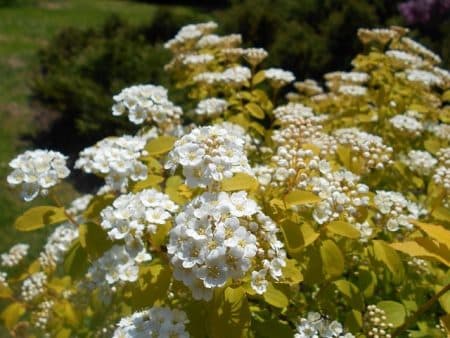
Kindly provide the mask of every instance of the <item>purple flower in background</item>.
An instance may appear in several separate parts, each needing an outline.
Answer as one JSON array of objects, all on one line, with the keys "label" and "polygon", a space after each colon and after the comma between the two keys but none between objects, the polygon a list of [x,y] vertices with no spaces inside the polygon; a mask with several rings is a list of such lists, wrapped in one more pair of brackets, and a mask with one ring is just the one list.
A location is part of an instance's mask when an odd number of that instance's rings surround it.
[{"label": "purple flower in background", "polygon": [[399,4],[398,8],[400,12],[409,24],[425,23],[429,22],[432,17],[437,14],[438,16],[445,14],[450,8],[450,0],[410,0]]}]

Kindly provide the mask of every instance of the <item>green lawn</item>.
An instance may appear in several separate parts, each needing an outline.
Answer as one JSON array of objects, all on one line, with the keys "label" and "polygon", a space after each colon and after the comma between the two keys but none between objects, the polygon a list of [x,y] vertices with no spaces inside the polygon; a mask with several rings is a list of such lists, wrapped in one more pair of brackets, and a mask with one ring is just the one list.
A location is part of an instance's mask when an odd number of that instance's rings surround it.
[{"label": "green lawn", "polygon": [[[12,224],[17,215],[30,206],[19,200],[16,193],[10,190],[5,182],[5,178],[9,171],[8,163],[13,156],[28,146],[20,140],[20,135],[24,132],[31,132],[35,131],[33,112],[29,105],[29,95],[28,80],[36,61],[36,53],[40,47],[44,46],[60,29],[68,26],[83,27],[92,27],[101,24],[109,15],[116,13],[126,18],[132,23],[148,22],[155,10],[155,6],[124,1],[104,0],[76,0],[68,1],[56,0],[54,1],[40,1],[39,5],[4,8],[0,8],[0,253],[8,249],[12,244],[21,240],[31,242],[35,253],[44,238],[41,233],[23,235],[14,231]],[[63,188],[65,196],[75,194],[67,184]],[[38,199],[33,204],[44,204],[46,200]]]}]

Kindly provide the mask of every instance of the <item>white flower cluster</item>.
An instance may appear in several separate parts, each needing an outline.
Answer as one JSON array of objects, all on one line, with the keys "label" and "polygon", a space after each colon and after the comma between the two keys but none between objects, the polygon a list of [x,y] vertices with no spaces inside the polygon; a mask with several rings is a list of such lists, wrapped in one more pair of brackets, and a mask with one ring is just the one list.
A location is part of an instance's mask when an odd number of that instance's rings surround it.
[{"label": "white flower cluster", "polygon": [[319,165],[321,176],[315,176],[310,178],[308,182],[303,183],[305,188],[317,194],[322,199],[319,203],[315,205],[312,216],[318,224],[322,224],[342,218],[351,223],[355,223],[355,218],[358,213],[358,208],[365,207],[369,204],[369,198],[367,194],[370,189],[364,184],[359,183],[359,176],[355,175],[349,171],[343,169],[333,172],[327,163],[322,163]]},{"label": "white flower cluster", "polygon": [[398,62],[401,66],[406,67],[414,66],[415,67],[419,67],[423,64],[423,60],[422,58],[418,56],[404,51],[398,50],[389,50],[387,51],[386,51],[385,55],[392,59],[394,61]]},{"label": "white flower cluster", "polygon": [[368,241],[369,240],[373,233],[373,229],[371,225],[366,221],[362,223],[355,223],[354,226],[360,233],[360,242],[364,243]]},{"label": "white flower cluster", "polygon": [[438,167],[433,175],[433,179],[437,184],[441,186],[448,192],[450,191],[450,148],[443,148],[438,151],[437,155],[438,159]]},{"label": "white flower cluster", "polygon": [[314,312],[309,312],[306,318],[301,318],[298,323],[296,328],[296,332],[293,338],[331,338],[335,337],[344,338],[355,338],[351,333],[345,333],[342,324],[337,321],[331,321],[324,317],[320,313]]},{"label": "white flower cluster", "polygon": [[432,172],[438,161],[429,153],[426,151],[415,150],[411,150],[403,161],[409,168],[411,170],[423,176],[429,176]]},{"label": "white flower cluster", "polygon": [[191,43],[195,43],[199,38],[206,34],[208,34],[215,30],[219,26],[214,22],[205,22],[207,23],[193,24],[187,25],[181,28],[173,39],[167,41],[164,45],[165,48],[170,49],[174,51],[180,50],[184,48]]},{"label": "white flower cluster", "polygon": [[67,207],[67,212],[74,217],[77,218],[81,217],[81,215],[86,209],[94,196],[90,194],[85,194],[73,200],[68,208]]},{"label": "white flower cluster", "polygon": [[339,144],[345,145],[350,147],[355,156],[352,157],[353,160],[357,160],[356,156],[361,156],[364,161],[364,165],[363,172],[367,173],[372,169],[382,169],[387,165],[393,164],[391,160],[393,149],[385,145],[381,137],[361,131],[356,128],[343,128],[335,131],[334,134]]},{"label": "white flower cluster", "polygon": [[391,40],[400,36],[401,33],[397,30],[393,29],[381,28],[369,29],[363,28],[359,28],[357,34],[359,39],[364,43],[376,42],[384,44],[388,43]]},{"label": "white flower cluster", "polygon": [[251,286],[260,295],[266,291],[268,274],[277,281],[282,275],[281,269],[285,264],[285,253],[282,242],[277,239],[278,228],[272,220],[261,212],[256,202],[248,198],[246,192],[238,192],[230,194],[224,192],[216,193],[210,193],[206,192],[192,200],[175,219],[175,225],[170,232],[167,248],[174,271],[174,278],[181,281],[191,289],[194,298],[207,300],[211,299],[214,288],[223,286],[229,278],[240,279],[251,269],[252,279]]},{"label": "white flower cluster", "polygon": [[191,187],[205,187],[229,177],[232,177],[234,173],[242,172],[251,174],[251,170],[246,156],[244,150],[244,139],[236,137],[228,133],[227,129],[219,126],[208,126],[194,129],[188,134],[176,141],[174,147],[168,156],[168,160],[165,165],[165,169],[174,169],[180,164],[183,168],[183,173],[186,178],[186,184]]},{"label": "white flower cluster", "polygon": [[222,72],[204,72],[199,74],[195,76],[193,80],[196,82],[205,83],[211,85],[228,85],[236,87],[242,86],[248,83],[251,77],[251,72],[249,68],[237,65],[226,69]]},{"label": "white flower cluster", "polygon": [[428,130],[436,136],[441,139],[448,141],[450,141],[450,124],[440,123],[442,124],[432,124],[428,126]]},{"label": "white flower cluster", "polygon": [[27,256],[29,248],[29,244],[25,244],[19,243],[10,248],[9,252],[1,254],[1,265],[5,267],[12,267],[16,266]]},{"label": "white flower cluster", "polygon": [[126,135],[121,137],[109,137],[99,141],[96,145],[87,148],[81,151],[79,159],[75,162],[75,168],[81,169],[87,173],[93,173],[101,176],[105,176],[106,184],[114,190],[119,191],[125,191],[128,185],[129,178],[133,181],[144,180],[147,176],[147,166],[138,159],[145,154],[144,148],[146,144],[145,140],[132,136]]},{"label": "white flower cluster", "polygon": [[407,115],[402,115],[398,114],[389,119],[390,122],[394,128],[409,135],[419,137],[424,128],[423,124],[415,118],[411,116]]},{"label": "white flower cluster", "polygon": [[228,107],[228,103],[226,100],[218,98],[209,98],[203,100],[199,102],[195,111],[196,114],[201,116],[212,117],[216,117],[221,115],[226,111]]},{"label": "white flower cluster", "polygon": [[434,64],[438,64],[442,62],[441,58],[436,54],[421,44],[407,37],[402,37],[401,39],[401,43],[400,47],[414,54],[417,54],[426,59],[430,62]]},{"label": "white flower cluster", "polygon": [[203,36],[197,41],[196,46],[198,48],[220,47],[225,48],[229,48],[240,45],[242,41],[242,36],[239,34],[232,34],[224,36],[219,36],[215,34],[208,34]]},{"label": "white flower cluster", "polygon": [[58,226],[48,238],[44,248],[43,252],[40,253],[39,260],[41,267],[46,268],[54,269],[58,263],[62,262],[65,254],[69,249],[72,243],[79,235],[77,227],[70,223],[63,223],[62,225]]},{"label": "white flower cluster", "polygon": [[344,83],[342,82],[349,84],[361,84],[365,83],[369,81],[370,77],[367,73],[363,72],[359,72],[353,71],[351,72],[333,72],[325,74],[324,78],[328,81],[327,86],[331,88],[335,87],[335,83]]},{"label": "white flower cluster", "polygon": [[272,86],[276,88],[278,88],[286,85],[294,81],[295,81],[295,77],[293,73],[292,72],[281,69],[275,68],[265,69],[264,72],[265,78],[269,80]]},{"label": "white flower cluster", "polygon": [[178,124],[182,113],[181,108],[173,104],[168,98],[167,89],[161,86],[149,85],[138,85],[123,89],[118,95],[113,96],[115,103],[112,108],[112,115],[117,116],[127,114],[130,121],[136,124],[141,124],[145,122],[154,122],[159,128],[166,129],[172,129],[167,126],[173,127]]},{"label": "white flower cluster", "polygon": [[190,65],[194,66],[203,65],[208,63],[214,60],[214,56],[210,54],[184,54],[186,55],[182,55],[182,60],[181,62],[185,65]]},{"label": "white flower cluster", "polygon": [[54,186],[71,173],[67,167],[66,162],[67,157],[58,152],[38,149],[33,151],[28,151],[18,156],[8,164],[13,170],[7,178],[7,182],[12,186],[17,186],[21,185],[21,196],[26,201],[31,201],[41,192],[44,196],[50,188]]},{"label": "white flower cluster", "polygon": [[[145,257],[142,261],[142,253],[139,257],[135,252],[129,251],[122,245],[115,245],[107,251],[89,267],[86,277],[92,288],[100,286],[105,286],[105,280],[108,285],[113,285],[117,283],[133,282],[137,280],[139,271],[139,264],[146,260]],[[114,291],[111,287],[109,291]]]},{"label": "white flower cluster", "polygon": [[53,310],[54,306],[54,301],[52,300],[47,300],[40,302],[36,309],[37,310],[32,313],[32,320],[34,325],[38,328],[42,330],[46,329],[49,320]]},{"label": "white flower cluster", "polygon": [[115,199],[112,205],[102,210],[100,214],[102,219],[101,225],[107,232],[111,240],[124,240],[127,250],[132,251],[142,247],[142,252],[137,253],[138,257],[146,257],[145,261],[151,259],[150,254],[145,251],[145,243],[144,239],[145,235],[156,233],[158,227],[168,222],[172,217],[172,213],[178,210],[178,206],[165,194],[153,189],[145,189],[135,194],[131,193],[122,195]]},{"label": "white flower cluster", "polygon": [[132,315],[121,319],[117,325],[118,327],[115,331],[112,337],[115,338],[136,338],[145,337],[176,338],[188,338],[189,334],[186,330],[185,325],[189,322],[185,313],[185,312],[175,309],[171,309],[167,307],[153,307],[148,310],[133,313]]},{"label": "white flower cluster", "polygon": [[441,78],[433,73],[429,71],[416,69],[408,69],[410,70],[406,70],[406,79],[409,81],[413,82],[420,83],[426,86],[441,86],[443,83]]},{"label": "white flower cluster", "polygon": [[244,49],[244,57],[248,62],[250,64],[254,67],[258,65],[260,63],[268,56],[268,52],[265,49],[261,48],[246,48],[248,49]]},{"label": "white flower cluster", "polygon": [[376,216],[378,220],[381,224],[385,224],[385,226],[390,232],[395,232],[403,228],[410,230],[414,227],[410,222],[410,219],[417,219],[426,212],[416,204],[406,199],[401,193],[392,191],[377,191],[374,200],[375,206],[379,212]]},{"label": "white flower cluster", "polygon": [[367,88],[363,86],[357,85],[342,85],[338,87],[338,93],[344,95],[356,97],[360,97],[366,95],[367,91]]},{"label": "white flower cluster", "polygon": [[40,295],[43,294],[46,289],[47,279],[47,275],[43,272],[37,272],[32,275],[28,278],[24,280],[21,289],[21,295],[23,299],[28,302],[31,301]]},{"label": "white flower cluster", "polygon": [[365,313],[363,320],[364,325],[364,329],[369,337],[391,338],[390,331],[394,328],[393,324],[388,322],[385,313],[385,311],[372,304],[367,306],[367,310]]}]

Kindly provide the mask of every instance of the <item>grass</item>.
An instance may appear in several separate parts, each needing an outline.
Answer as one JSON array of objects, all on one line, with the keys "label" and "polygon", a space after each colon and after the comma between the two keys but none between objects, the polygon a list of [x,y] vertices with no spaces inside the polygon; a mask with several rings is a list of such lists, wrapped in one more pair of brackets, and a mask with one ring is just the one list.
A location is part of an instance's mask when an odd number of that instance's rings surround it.
[{"label": "grass", "polygon": [[[21,135],[25,132],[32,132],[36,129],[33,118],[34,114],[29,105],[29,96],[30,92],[27,80],[30,76],[36,61],[36,52],[42,47],[62,28],[69,26],[81,28],[93,27],[99,25],[111,14],[118,14],[126,18],[129,22],[137,24],[150,20],[156,6],[145,4],[113,0],[86,0],[56,1],[40,1],[35,5],[0,8],[0,236],[0,253],[4,252],[12,245],[20,241],[31,242],[34,253],[39,248],[45,238],[41,232],[29,234],[22,234],[15,231],[12,225],[17,216],[32,205],[41,205],[49,202],[41,198],[30,204],[26,204],[19,199],[17,192],[11,191],[6,184],[6,177],[9,171],[8,163],[17,153],[30,146],[21,140]],[[72,197],[75,193],[69,185],[62,185],[63,195]]]}]

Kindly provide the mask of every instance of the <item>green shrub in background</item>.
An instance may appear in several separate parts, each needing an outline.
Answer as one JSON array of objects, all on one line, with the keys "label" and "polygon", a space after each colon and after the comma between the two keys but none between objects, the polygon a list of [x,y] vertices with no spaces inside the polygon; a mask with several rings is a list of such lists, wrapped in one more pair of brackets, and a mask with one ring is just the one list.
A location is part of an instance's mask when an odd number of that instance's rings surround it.
[{"label": "green shrub in background", "polygon": [[112,117],[109,112],[112,104],[112,96],[128,85],[139,83],[154,82],[167,84],[167,76],[163,76],[163,65],[168,59],[167,51],[162,48],[161,42],[174,34],[179,26],[194,19],[191,14],[184,12],[178,13],[161,10],[156,13],[154,19],[147,24],[137,27],[116,16],[110,17],[103,26],[97,29],[82,30],[74,28],[68,28],[60,32],[50,44],[39,52],[39,69],[32,81],[32,89],[34,98],[45,106],[60,113],[60,117],[50,129],[38,135],[35,141],[42,145],[50,146],[57,143],[59,148],[71,152],[76,152],[84,146],[108,135],[126,131],[130,126],[122,121]]}]

